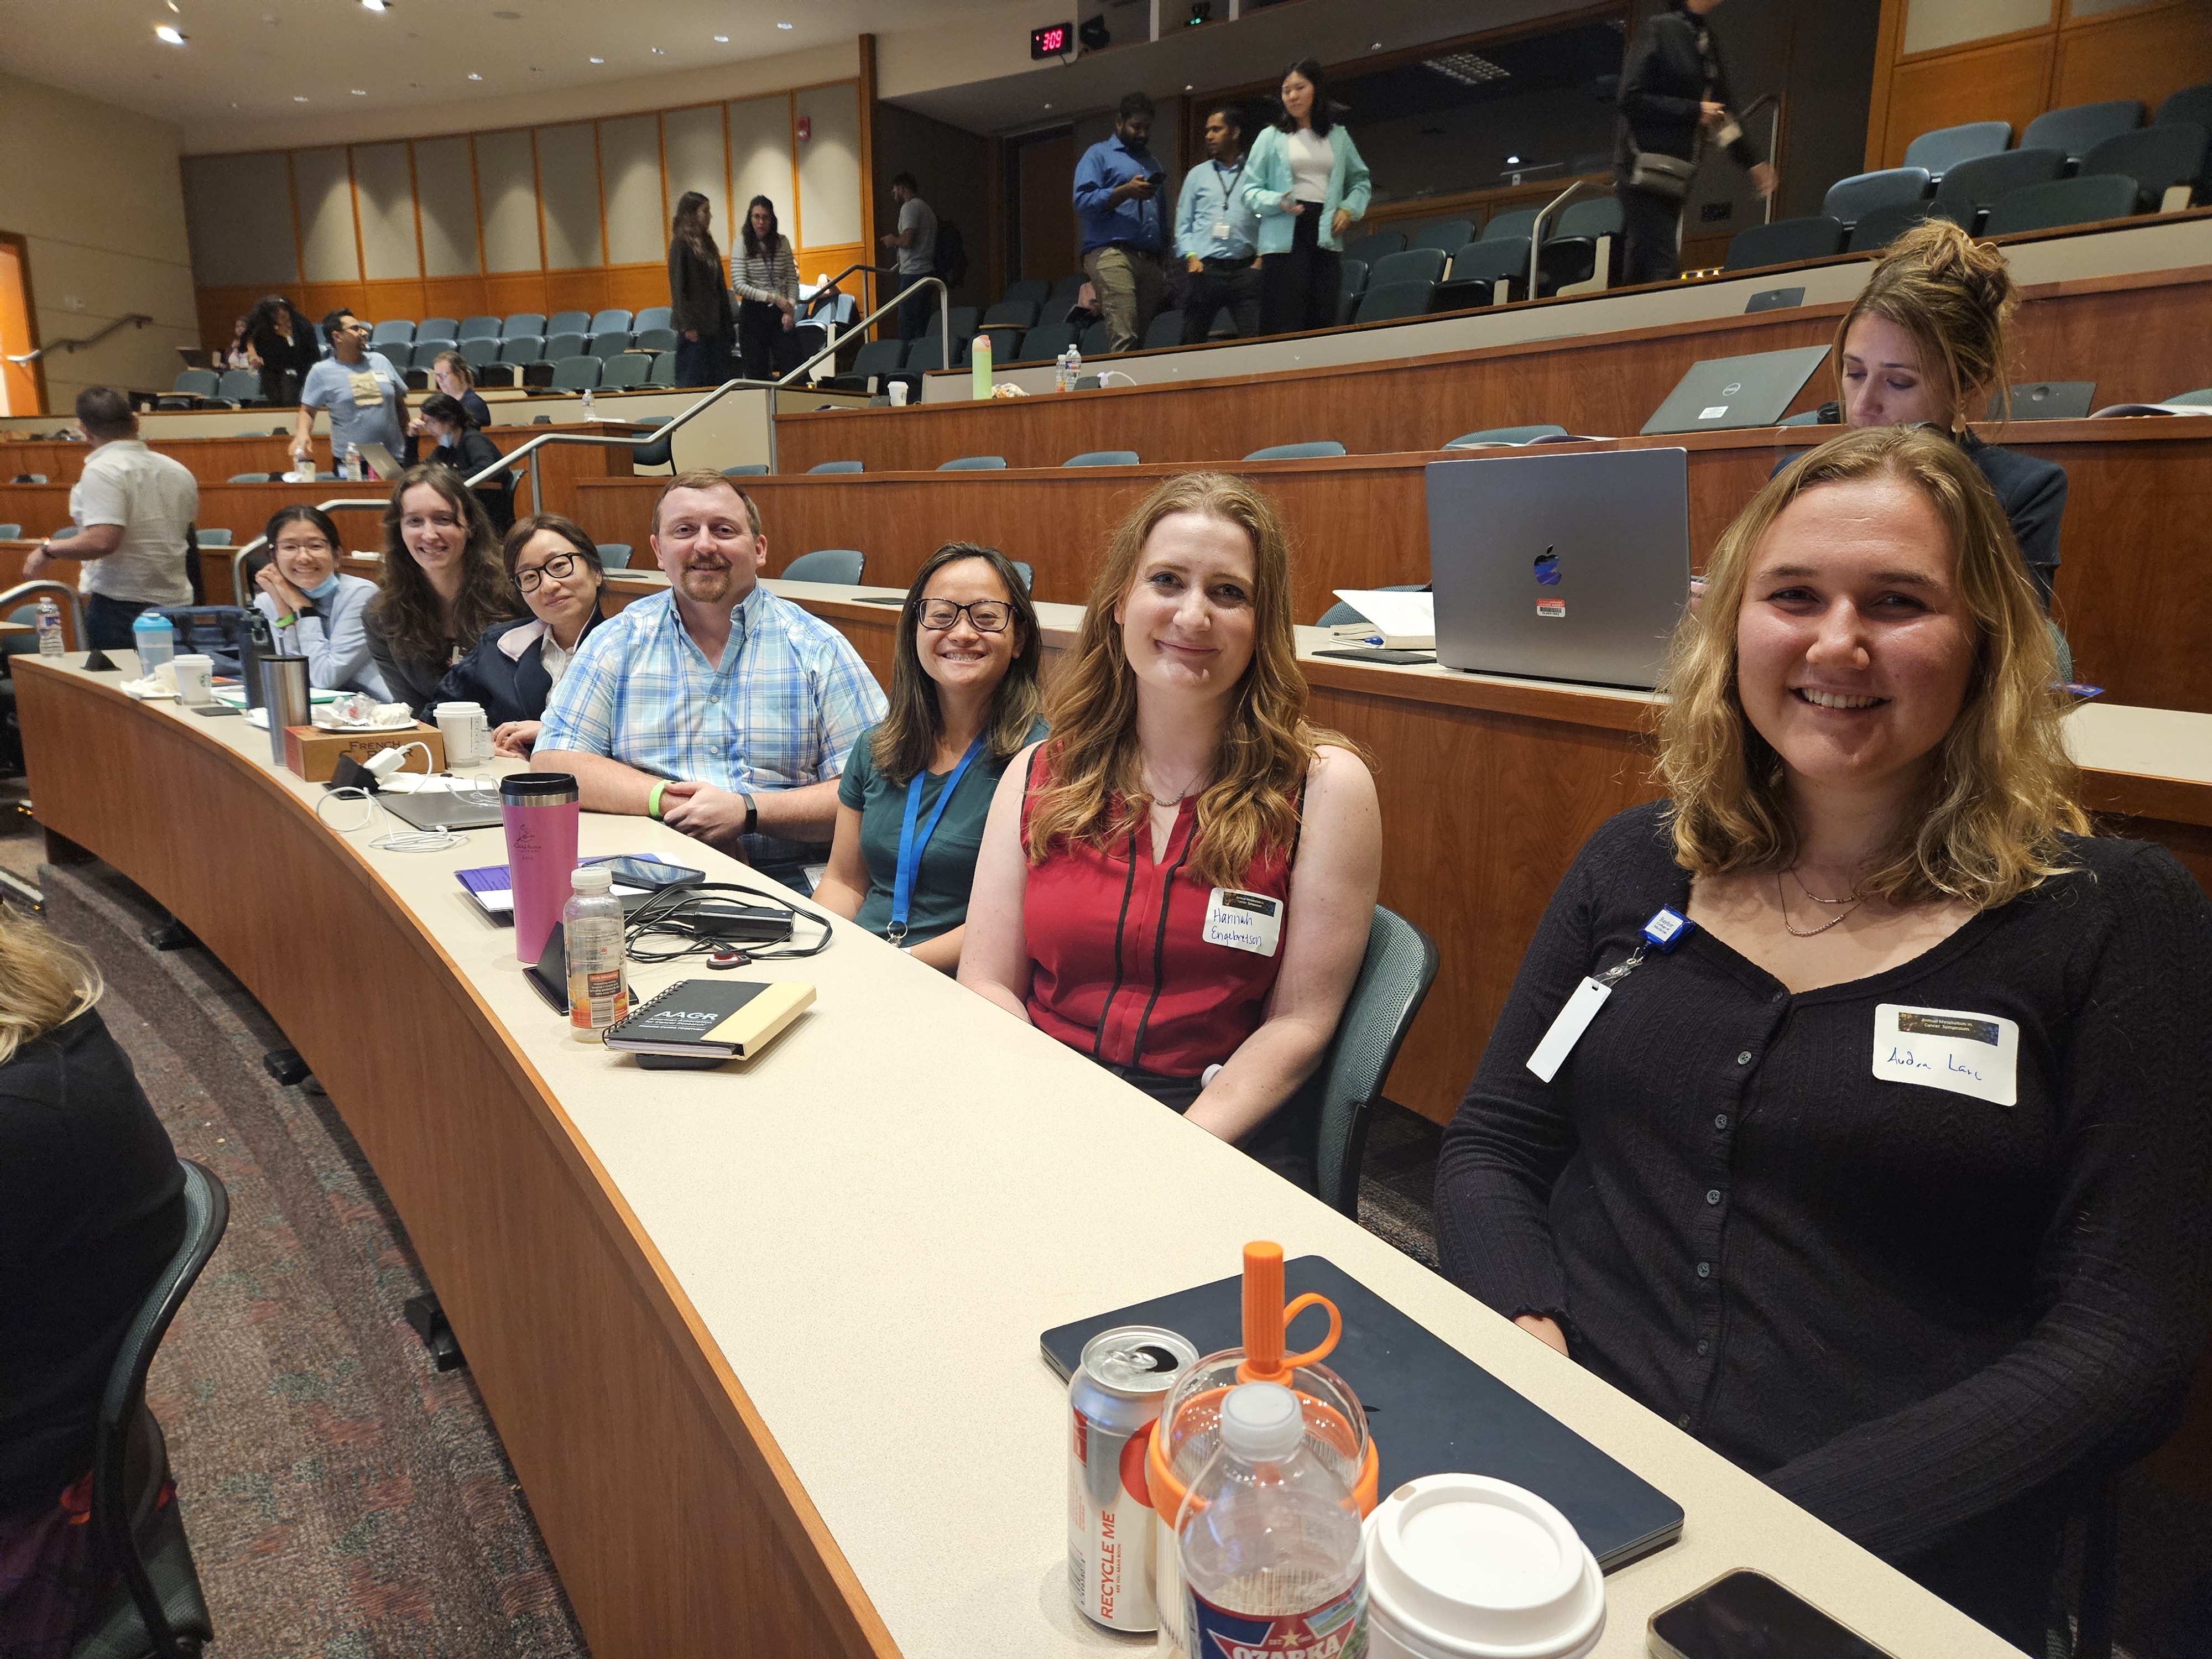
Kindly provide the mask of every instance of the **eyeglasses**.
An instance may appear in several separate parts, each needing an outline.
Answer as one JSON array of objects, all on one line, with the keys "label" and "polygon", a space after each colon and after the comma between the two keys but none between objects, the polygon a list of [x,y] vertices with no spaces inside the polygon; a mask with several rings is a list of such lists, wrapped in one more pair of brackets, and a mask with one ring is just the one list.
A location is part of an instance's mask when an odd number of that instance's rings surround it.
[{"label": "eyeglasses", "polygon": [[945,631],[951,629],[964,612],[975,630],[986,634],[1004,631],[1012,617],[1012,606],[1005,601],[983,600],[961,605],[942,598],[921,600],[916,611],[921,626],[932,631]]},{"label": "eyeglasses", "polygon": [[577,556],[563,554],[549,558],[541,567],[517,570],[515,580],[519,587],[525,593],[535,592],[544,577],[563,580],[572,574],[579,562]]},{"label": "eyeglasses", "polygon": [[312,541],[293,542],[280,542],[273,544],[273,551],[280,554],[326,556],[333,551],[327,542],[319,538]]}]

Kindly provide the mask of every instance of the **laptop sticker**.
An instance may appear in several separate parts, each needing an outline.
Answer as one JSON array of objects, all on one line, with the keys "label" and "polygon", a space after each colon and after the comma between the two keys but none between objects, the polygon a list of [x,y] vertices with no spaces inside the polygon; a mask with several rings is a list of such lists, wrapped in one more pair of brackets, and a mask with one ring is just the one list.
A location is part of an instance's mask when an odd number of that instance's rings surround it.
[{"label": "laptop sticker", "polygon": [[1713,420],[1722,418],[1727,414],[1729,404],[1705,407],[1698,416],[1699,420]]}]

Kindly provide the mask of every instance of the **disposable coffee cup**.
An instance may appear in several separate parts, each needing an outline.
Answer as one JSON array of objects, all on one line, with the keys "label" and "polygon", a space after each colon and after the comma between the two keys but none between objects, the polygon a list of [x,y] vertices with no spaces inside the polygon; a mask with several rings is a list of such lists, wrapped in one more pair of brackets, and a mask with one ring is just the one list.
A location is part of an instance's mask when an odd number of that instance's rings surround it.
[{"label": "disposable coffee cup", "polygon": [[1597,1561],[1565,1517],[1543,1498],[1509,1483],[1472,1474],[1439,1474],[1410,1482],[1394,1492],[1365,1521],[1370,1659],[1582,1659],[1595,1650],[1603,1634],[1606,1610],[1604,1583]]},{"label": "disposable coffee cup", "polygon": [[184,654],[173,659],[176,690],[179,702],[190,706],[204,706],[213,702],[212,678],[213,664],[210,657],[203,654]]},{"label": "disposable coffee cup", "polygon": [[492,758],[488,720],[480,703],[449,702],[438,704],[434,712],[434,722],[443,741],[447,765],[475,764]]},{"label": "disposable coffee cup", "polygon": [[908,404],[909,388],[903,380],[894,380],[887,388],[890,404],[895,407],[903,407]]}]

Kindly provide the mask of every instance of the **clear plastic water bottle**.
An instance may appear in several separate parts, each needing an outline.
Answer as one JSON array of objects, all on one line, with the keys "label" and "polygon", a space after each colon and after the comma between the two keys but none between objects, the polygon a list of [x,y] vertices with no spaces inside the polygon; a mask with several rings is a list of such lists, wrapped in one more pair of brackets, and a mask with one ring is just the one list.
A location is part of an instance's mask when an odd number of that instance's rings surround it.
[{"label": "clear plastic water bottle", "polygon": [[139,613],[132,623],[132,643],[139,662],[141,678],[152,678],[159,666],[173,660],[175,639],[173,626],[160,611],[149,608]]},{"label": "clear plastic water bottle", "polygon": [[38,653],[46,657],[60,657],[64,650],[62,618],[57,602],[49,595],[42,595],[38,601],[36,622]]},{"label": "clear plastic water bottle", "polygon": [[1056,356],[1054,389],[1056,392],[1066,392],[1069,388],[1068,357],[1073,347],[1066,347]]},{"label": "clear plastic water bottle", "polygon": [[586,422],[590,422],[594,419],[593,407],[594,402],[594,395],[592,390],[587,387],[581,392],[581,417]]},{"label": "clear plastic water bottle", "polygon": [[349,443],[345,449],[342,468],[342,477],[348,481],[359,481],[362,476],[362,465],[357,445]]},{"label": "clear plastic water bottle", "polygon": [[625,916],[621,901],[611,893],[611,873],[600,865],[576,868],[570,875],[571,896],[562,912],[571,1036],[579,1042],[601,1042],[608,1028],[628,1015],[629,1003],[624,964]]},{"label": "clear plastic water bottle", "polygon": [[1222,1401],[1218,1449],[1194,1484],[1182,1510],[1178,1553],[1185,1590],[1182,1638],[1185,1654],[1194,1656],[1243,1651],[1297,1652],[1357,1659],[1367,1650],[1367,1611],[1362,1522],[1348,1488],[1308,1446],[1304,1416],[1297,1394],[1278,1382],[1248,1382],[1233,1387]]},{"label": "clear plastic water bottle", "polygon": [[1066,355],[1066,390],[1071,391],[1077,389],[1078,382],[1082,371],[1082,359],[1078,347],[1071,343]]}]

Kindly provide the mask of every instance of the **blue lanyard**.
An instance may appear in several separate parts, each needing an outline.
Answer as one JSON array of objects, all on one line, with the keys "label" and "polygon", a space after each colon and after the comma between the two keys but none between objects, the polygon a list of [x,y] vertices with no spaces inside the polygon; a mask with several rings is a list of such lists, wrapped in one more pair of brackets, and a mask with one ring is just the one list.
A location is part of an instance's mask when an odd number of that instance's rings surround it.
[{"label": "blue lanyard", "polygon": [[914,887],[921,857],[964,775],[983,748],[983,737],[977,736],[945,781],[926,823],[918,824],[921,790],[926,771],[918,771],[908,782],[896,869],[890,921],[885,936],[895,944],[905,936]]}]

